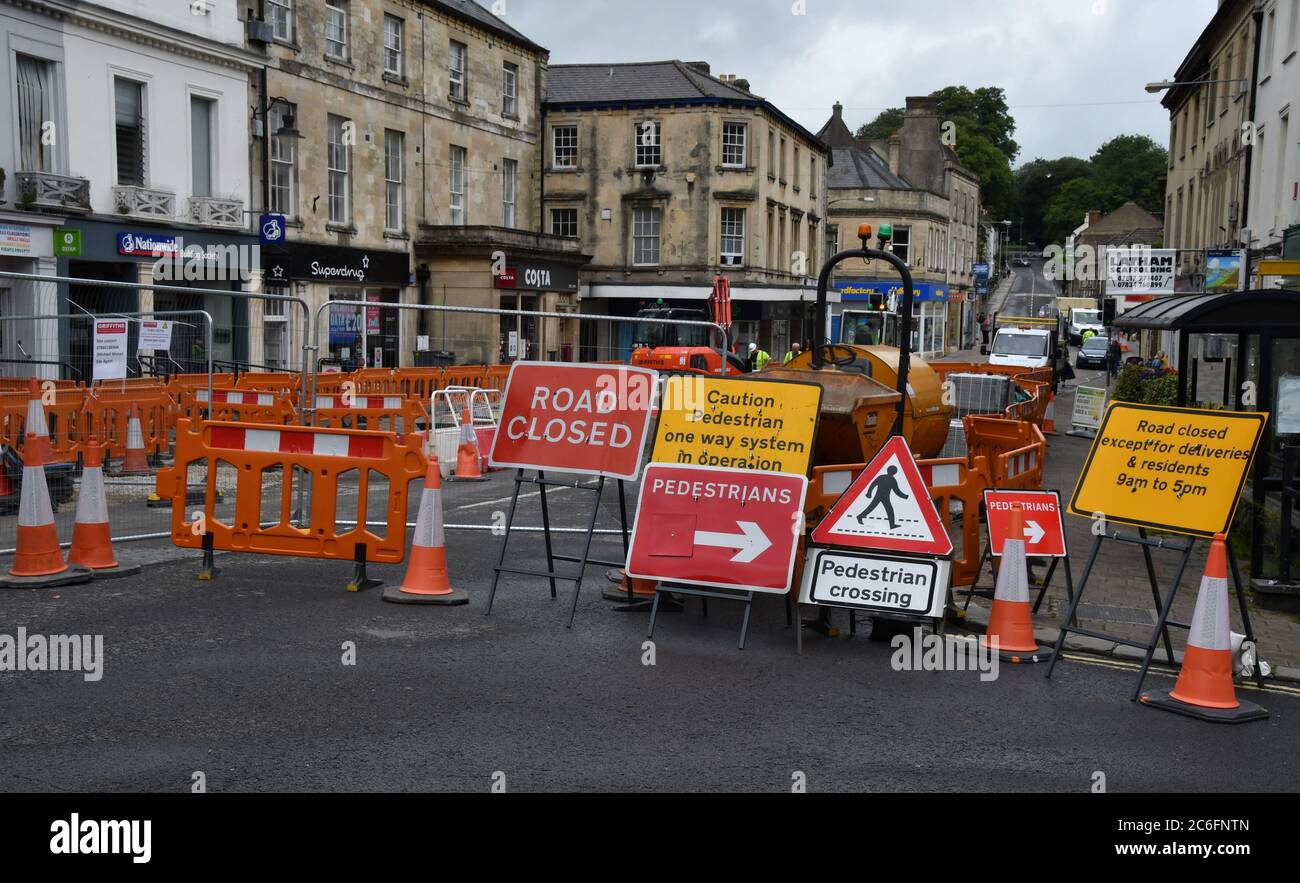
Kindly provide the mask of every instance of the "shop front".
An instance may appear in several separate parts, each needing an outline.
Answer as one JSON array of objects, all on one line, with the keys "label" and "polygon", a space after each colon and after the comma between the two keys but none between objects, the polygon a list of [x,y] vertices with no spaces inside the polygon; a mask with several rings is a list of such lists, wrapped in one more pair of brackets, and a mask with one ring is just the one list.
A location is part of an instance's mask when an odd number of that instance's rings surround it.
[{"label": "shop front", "polygon": [[[501,309],[549,312],[575,312],[579,287],[577,267],[539,261],[518,261],[506,266],[504,270],[494,276],[494,286],[500,291]],[[531,316],[504,316],[499,316],[499,362],[506,363],[522,360],[574,361],[579,333],[575,321]]]},{"label": "shop front", "polygon": [[[350,248],[302,243],[290,243],[265,249],[264,289],[269,293],[304,297],[310,308],[312,322],[321,305],[330,301],[363,301],[377,306],[341,305],[327,308],[318,333],[322,344],[317,356],[325,369],[348,371],[364,367],[400,367],[404,362],[403,310],[385,309],[379,305],[401,303],[412,282],[408,252]],[[295,338],[299,317],[285,312],[280,304],[266,304],[261,322],[263,356],[270,362],[289,355],[303,343]]]},{"label": "shop front", "polygon": [[[57,326],[53,323],[11,319],[22,315],[52,315],[58,312],[58,288],[57,284],[0,278],[0,376],[56,378],[60,376],[60,365]],[[33,275],[56,275],[57,264],[54,258],[54,233],[63,218],[29,217],[25,214],[0,212],[0,271]]]},{"label": "shop front", "polygon": [[[911,349],[921,357],[929,359],[941,357],[948,351],[947,331],[948,327],[949,290],[944,284],[925,281],[914,282],[913,295]],[[841,303],[838,309],[832,306],[832,339],[840,340],[842,313],[862,308],[876,309],[883,305],[887,312],[897,313],[901,306],[904,294],[902,285],[897,281],[871,280],[837,280],[835,284]]]},{"label": "shop front", "polygon": [[[197,292],[192,295],[170,290],[154,290],[151,285],[198,289],[241,291],[255,286],[260,264],[258,237],[245,232],[143,225],[136,219],[116,221],[77,217],[58,230],[58,253],[61,274],[84,281],[66,286],[66,313],[93,313],[204,310],[212,316],[213,364],[220,371],[249,365],[249,308],[246,299]],[[154,371],[207,371],[207,333],[201,317],[179,319],[173,329],[170,352],[153,354],[153,362],[133,357],[127,361],[130,374]],[[62,333],[64,358],[74,377],[90,376],[90,323],[65,319]],[[96,281],[135,283],[134,289],[97,285]],[[130,351],[135,354],[136,326],[131,326]]]}]

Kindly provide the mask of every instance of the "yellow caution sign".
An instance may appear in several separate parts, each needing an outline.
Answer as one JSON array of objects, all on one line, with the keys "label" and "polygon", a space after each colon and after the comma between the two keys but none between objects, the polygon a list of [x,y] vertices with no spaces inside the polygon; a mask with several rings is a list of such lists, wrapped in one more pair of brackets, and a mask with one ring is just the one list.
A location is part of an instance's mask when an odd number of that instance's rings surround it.
[{"label": "yellow caution sign", "polygon": [[1100,513],[1108,521],[1203,537],[1228,531],[1268,417],[1267,413],[1202,410],[1114,402],[1109,406],[1070,501],[1070,513],[1094,519]]},{"label": "yellow caution sign", "polygon": [[666,378],[656,439],[652,458],[654,462],[806,475],[811,461],[822,393],[820,385],[783,381],[770,381],[701,376],[672,375]]}]

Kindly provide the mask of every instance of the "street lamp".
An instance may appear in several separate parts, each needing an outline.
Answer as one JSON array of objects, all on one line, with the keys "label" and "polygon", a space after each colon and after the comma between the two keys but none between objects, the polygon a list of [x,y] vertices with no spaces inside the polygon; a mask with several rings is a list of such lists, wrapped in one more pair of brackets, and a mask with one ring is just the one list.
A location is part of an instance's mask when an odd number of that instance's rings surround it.
[{"label": "street lamp", "polygon": [[1166,80],[1148,83],[1144,88],[1148,93],[1156,94],[1175,87],[1182,86],[1221,84],[1240,84],[1244,92],[1248,87],[1248,79],[1215,80],[1175,81]]}]

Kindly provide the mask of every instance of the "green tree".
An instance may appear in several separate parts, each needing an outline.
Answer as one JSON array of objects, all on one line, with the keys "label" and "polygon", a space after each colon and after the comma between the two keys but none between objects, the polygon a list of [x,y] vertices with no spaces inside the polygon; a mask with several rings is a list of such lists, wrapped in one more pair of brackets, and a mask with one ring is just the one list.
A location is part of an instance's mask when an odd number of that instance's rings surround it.
[{"label": "green tree", "polygon": [[904,108],[899,107],[882,110],[874,120],[859,127],[855,135],[858,140],[885,140],[894,132],[901,128],[904,120]]},{"label": "green tree", "polygon": [[1015,121],[1006,102],[1004,90],[996,87],[982,87],[973,91],[964,86],[949,86],[932,93],[931,97],[939,99],[940,111],[943,117],[956,123],[958,147],[964,138],[976,135],[986,139],[996,149],[1005,156],[1008,164],[1015,161],[1020,149],[1013,137],[1016,127]]},{"label": "green tree", "polygon": [[1094,175],[1101,186],[1123,194],[1125,200],[1131,200],[1148,211],[1159,214],[1164,210],[1164,193],[1157,180],[1168,172],[1168,155],[1166,149],[1147,136],[1133,135],[1122,135],[1112,139],[1101,146],[1091,159]]},{"label": "green tree", "polygon": [[1051,200],[1063,186],[1073,180],[1091,176],[1092,168],[1088,160],[1075,157],[1064,157],[1054,160],[1036,159],[1015,170],[1015,208],[1010,218],[1016,222],[1016,232],[1026,243],[1033,242],[1041,246],[1051,240],[1047,235],[1044,220]]},{"label": "green tree", "polygon": [[1100,183],[1092,176],[1073,179],[1063,185],[1051,199],[1043,221],[1045,242],[1061,242],[1076,228],[1081,224],[1089,211],[1094,210],[1110,212],[1122,205],[1127,198],[1123,193]]}]

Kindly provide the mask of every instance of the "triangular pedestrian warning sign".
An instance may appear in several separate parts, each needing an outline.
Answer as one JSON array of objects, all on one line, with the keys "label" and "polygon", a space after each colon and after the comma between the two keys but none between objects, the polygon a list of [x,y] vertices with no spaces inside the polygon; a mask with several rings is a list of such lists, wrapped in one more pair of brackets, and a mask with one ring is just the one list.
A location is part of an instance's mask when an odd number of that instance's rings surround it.
[{"label": "triangular pedestrian warning sign", "polygon": [[891,437],[863,471],[831,508],[812,533],[811,540],[816,544],[946,556],[953,552],[953,546],[905,439],[898,435]]}]

